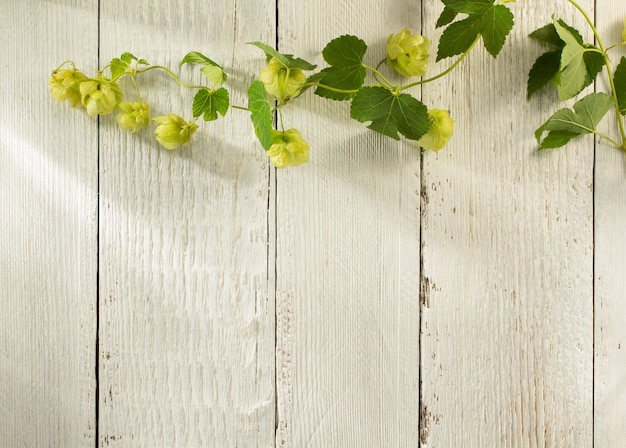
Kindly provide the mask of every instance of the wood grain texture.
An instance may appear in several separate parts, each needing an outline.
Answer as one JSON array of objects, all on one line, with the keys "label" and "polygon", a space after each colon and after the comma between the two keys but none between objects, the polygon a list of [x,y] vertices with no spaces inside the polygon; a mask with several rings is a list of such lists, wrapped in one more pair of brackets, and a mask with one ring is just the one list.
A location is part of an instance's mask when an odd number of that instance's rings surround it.
[{"label": "wood grain texture", "polygon": [[[552,12],[579,27],[583,22],[565,2],[519,2],[509,4],[516,17],[515,27],[497,61],[479,47],[445,82],[423,88],[425,102],[450,109],[456,121],[456,134],[452,143],[439,153],[425,153],[423,167],[422,240],[423,244],[422,373],[422,447],[592,447],[593,221],[593,139],[585,138],[563,150],[537,153],[533,132],[558,107],[555,93],[543,93],[529,102],[525,99],[526,76],[536,57],[546,50],[526,37],[531,31],[550,22]],[[424,2],[424,28],[432,30],[442,8],[440,2]],[[582,5],[593,14],[593,1],[582,1]]]},{"label": "wood grain texture", "polygon": [[[100,441],[101,446],[268,447],[273,445],[275,422],[273,260],[268,257],[268,160],[255,138],[246,113],[231,110],[223,121],[202,125],[189,146],[170,152],[159,147],[151,135],[127,135],[118,131],[111,120],[102,122],[101,174],[100,381]],[[175,67],[186,53],[195,49],[222,64],[230,75],[231,102],[246,106],[245,89],[264,57],[246,41],[274,41],[275,7],[228,0],[179,2],[125,1],[102,2],[101,21],[103,62],[128,50],[151,63]],[[180,89],[165,74],[153,72],[144,81],[142,95],[151,103],[153,116],[174,112],[190,120],[193,92]],[[183,68],[182,77],[195,83],[204,82],[196,70]]]},{"label": "wood grain texture", "polygon": [[[623,259],[626,252],[626,240],[622,226],[626,218],[626,206],[623,201],[626,188],[626,160],[622,152],[603,142],[598,142],[596,150],[595,197],[595,315],[594,414],[594,448],[605,448],[622,446],[626,440],[626,357],[626,264]],[[626,16],[626,6],[622,0],[597,1],[597,26],[606,46],[620,41],[623,28],[622,17]],[[619,133],[612,109],[603,124],[606,128],[606,133],[619,139]],[[612,50],[611,55],[614,69],[626,52]],[[603,75],[597,89],[608,92],[607,77]]]},{"label": "wood grain texture", "polygon": [[[278,422],[276,447],[393,447],[418,446],[419,432],[419,151],[416,146],[377,135],[349,118],[349,103],[323,100],[309,92],[285,112],[285,126],[298,128],[311,147],[309,164],[277,173],[277,348]],[[324,67],[321,50],[332,39],[346,33],[360,36],[369,46],[365,62],[375,66],[384,56],[384,44],[389,34],[407,26],[420,29],[419,3],[399,1],[323,2],[279,2],[279,51],[298,55]]]},{"label": "wood grain texture", "polygon": [[2,13],[2,44],[0,48],[0,95],[0,251],[0,447],[94,447],[96,392],[95,380],[97,233],[97,125],[86,114],[54,101],[48,92],[48,79],[52,70],[71,56],[81,67],[94,68],[97,63],[97,2],[60,0],[51,2],[25,1],[0,1]]}]

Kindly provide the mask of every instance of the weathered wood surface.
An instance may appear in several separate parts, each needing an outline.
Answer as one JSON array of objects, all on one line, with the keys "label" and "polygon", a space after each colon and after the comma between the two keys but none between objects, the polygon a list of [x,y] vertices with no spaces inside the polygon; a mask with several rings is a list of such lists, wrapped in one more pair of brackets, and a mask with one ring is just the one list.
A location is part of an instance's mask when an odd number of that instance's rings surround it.
[{"label": "weathered wood surface", "polygon": [[[350,447],[417,446],[419,434],[419,224],[420,156],[416,146],[375,135],[349,118],[349,103],[329,102],[309,95],[301,110],[285,112],[286,127],[300,127],[311,146],[311,161],[300,169],[278,173],[276,209],[277,233],[277,330],[278,416],[277,447]],[[375,66],[384,56],[384,46],[389,30],[399,30],[404,26],[420,29],[420,3],[394,0],[388,2],[364,1],[357,4],[324,0],[318,3],[279,1],[279,49],[325,66],[320,50],[332,39],[343,34],[357,34],[369,44],[366,63]]]},{"label": "weathered wood surface", "polygon": [[[88,72],[126,50],[155,64],[174,66],[186,52],[197,49],[224,65],[231,77],[231,101],[245,106],[245,88],[265,64],[263,54],[245,42],[262,41],[324,66],[320,50],[333,37],[352,32],[368,42],[367,62],[375,65],[383,56],[386,36],[404,26],[432,37],[434,54],[439,31],[434,26],[443,4],[429,1],[239,2],[225,0],[177,2],[60,0],[45,2],[0,0],[3,15],[0,137],[0,446],[237,447],[617,447],[626,441],[626,331],[624,239],[621,235],[626,168],[623,154],[588,137],[559,150],[537,153],[532,131],[560,106],[549,92],[525,101],[526,74],[543,47],[526,38],[529,32],[549,22],[552,12],[587,31],[579,15],[564,1],[510,3],[517,23],[497,61],[477,49],[451,76],[413,92],[431,107],[450,109],[456,121],[456,138],[441,152],[421,154],[412,143],[383,138],[348,119],[348,103],[326,101],[309,94],[285,112],[285,127],[298,127],[311,146],[310,163],[278,173],[270,167],[243,111],[230,111],[225,120],[202,125],[193,144],[178,152],[160,149],[149,134],[129,135],[118,131],[111,116],[96,121],[48,98],[46,81],[51,70],[70,57]],[[153,117],[173,112],[189,118],[193,92],[179,90],[162,74],[152,73],[142,95],[151,101]],[[621,0],[583,1],[609,44],[619,40],[626,8]],[[192,69],[181,69],[184,79],[202,80]]]},{"label": "weathered wood surface", "polygon": [[0,447],[92,447],[95,443],[96,421],[95,370],[97,287],[97,124],[85,115],[58,104],[49,96],[47,81],[50,72],[71,55],[79,65],[97,66],[97,3],[78,0],[57,2],[25,1],[21,2],[1,1],[2,31],[0,50],[0,95],[0,303]]},{"label": "weathered wood surface", "polygon": [[[594,331],[595,338],[594,369],[594,408],[595,412],[594,429],[594,448],[608,448],[626,445],[626,264],[623,259],[626,252],[626,241],[623,228],[626,221],[626,205],[624,201],[626,186],[626,161],[624,154],[603,143],[597,143],[596,148],[595,179],[594,187],[595,199],[594,243],[595,248],[594,263],[595,268]],[[624,2],[620,0],[597,1],[597,23],[601,36],[607,36],[606,45],[619,41],[623,25],[619,19],[626,14]],[[609,135],[619,135],[616,122],[611,119],[605,125]],[[626,53],[622,50],[612,53],[613,69]],[[603,90],[608,87],[605,82],[599,85]]]},{"label": "weathered wood surface", "polygon": [[[268,161],[258,146],[247,114],[233,110],[225,120],[200,126],[194,146],[172,152],[158,148],[151,136],[137,137],[120,132],[110,120],[103,123],[101,136],[100,303],[100,384],[99,443],[105,446],[194,446],[264,447],[273,444],[275,423],[274,356],[274,301],[271,275],[273,260],[268,257]],[[158,4],[150,1],[126,2],[103,2],[101,13],[102,40],[101,56],[106,61],[128,50],[152,63],[175,67],[188,51],[198,50],[223,64],[233,79],[232,103],[244,105],[245,89],[265,60],[262,54],[244,43],[256,40],[274,42],[275,8],[227,1]],[[178,88],[165,74],[154,72],[149,79],[155,84],[142,95],[153,99],[152,116],[176,113],[190,120],[193,92]],[[198,69],[184,68],[182,74],[200,84]]]},{"label": "weathered wood surface", "polygon": [[[551,12],[582,28],[583,22],[565,2],[518,2],[512,5],[517,24],[497,61],[485,53],[473,53],[463,68],[437,89],[424,89],[424,100],[452,110],[458,121],[454,144],[438,154],[424,153],[422,182],[423,305],[422,314],[422,442],[431,447],[465,446],[547,446],[590,447],[592,442],[593,405],[593,139],[583,139],[561,151],[537,152],[533,132],[559,106],[549,92],[526,102],[525,85],[528,69],[544,48],[528,39],[527,34],[550,21]],[[425,24],[433,24],[441,8],[435,3],[427,2]],[[593,2],[585,1],[582,6],[593,11]]]}]

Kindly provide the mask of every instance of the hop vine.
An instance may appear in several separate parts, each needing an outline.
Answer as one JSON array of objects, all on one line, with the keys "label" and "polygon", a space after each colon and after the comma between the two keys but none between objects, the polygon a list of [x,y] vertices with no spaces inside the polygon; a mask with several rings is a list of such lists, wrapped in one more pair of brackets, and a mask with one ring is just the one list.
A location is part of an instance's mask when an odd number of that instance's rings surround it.
[{"label": "hop vine", "polygon": [[[266,54],[266,65],[259,70],[258,77],[248,87],[248,104],[244,106],[231,104],[227,82],[229,77],[218,63],[197,51],[186,53],[179,65],[191,64],[198,67],[208,85],[191,85],[186,83],[170,68],[152,64],[127,52],[115,58],[93,77],[88,77],[69,60],[52,72],[49,87],[53,98],[79,109],[83,108],[90,116],[115,114],[115,120],[121,129],[134,133],[156,124],[153,132],[157,142],[167,150],[174,150],[188,144],[196,132],[200,118],[207,122],[218,120],[234,108],[249,114],[252,126],[261,146],[276,168],[294,167],[307,162],[311,151],[309,145],[298,129],[285,126],[286,112],[291,104],[308,91],[323,99],[350,102],[349,115],[373,131],[395,139],[404,138],[415,141],[423,150],[438,151],[446,145],[454,135],[454,121],[446,108],[429,108],[409,92],[411,88],[433,82],[451,73],[481,40],[486,50],[495,58],[500,52],[513,25],[513,15],[505,5],[514,0],[441,0],[444,6],[436,27],[446,27],[439,42],[435,62],[456,56],[456,61],[438,74],[426,77],[431,68],[431,40],[406,28],[387,37],[385,58],[373,65],[366,63],[367,45],[359,36],[342,35],[329,42],[321,52],[327,66],[316,72],[317,66],[291,54],[282,53],[262,42],[250,42]],[[143,99],[140,89],[140,75],[153,70],[163,71],[182,87],[195,91],[191,107],[191,120],[174,113],[152,117],[149,102]],[[128,102],[118,83],[125,77],[130,78],[136,98]],[[394,79],[404,80],[397,84]],[[367,79],[374,81],[366,85]]]},{"label": "hop vine", "polygon": [[[548,47],[548,51],[539,56],[529,72],[527,86],[527,95],[528,99],[544,88],[556,88],[559,100],[564,101],[574,98],[594,82],[601,73],[605,70],[610,92],[593,92],[576,101],[571,108],[562,108],[556,112],[536,130],[535,136],[540,149],[555,148],[562,147],[573,139],[584,135],[593,134],[619,149],[626,150],[626,133],[622,116],[626,115],[626,58],[622,57],[614,71],[609,53],[613,49],[626,46],[626,20],[620,37],[621,41],[607,47],[587,12],[575,0],[567,0],[582,16],[594,36],[595,44],[585,42],[580,31],[562,20],[553,16],[551,22],[530,34],[530,38]],[[618,140],[598,130],[598,125],[611,109],[615,110],[616,119],[620,135]]]}]

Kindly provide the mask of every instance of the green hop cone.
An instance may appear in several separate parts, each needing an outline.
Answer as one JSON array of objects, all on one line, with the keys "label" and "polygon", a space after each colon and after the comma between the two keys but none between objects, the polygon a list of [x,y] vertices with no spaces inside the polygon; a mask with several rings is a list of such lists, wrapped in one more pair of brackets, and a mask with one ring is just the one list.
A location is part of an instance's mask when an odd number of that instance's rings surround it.
[{"label": "green hop cone", "polygon": [[397,34],[390,35],[386,44],[387,60],[387,64],[405,77],[422,76],[427,72],[430,44],[430,42],[426,37],[416,34],[411,34],[410,30],[405,27]]},{"label": "green hop cone", "polygon": [[454,123],[447,110],[437,109],[428,110],[429,124],[429,129],[427,133],[418,140],[418,143],[424,150],[437,151],[444,147],[452,137],[454,133]]},{"label": "green hop cone", "polygon": [[272,133],[273,137],[271,147],[267,150],[267,154],[276,168],[286,168],[292,166],[297,166],[307,162],[309,158],[309,146],[303,138],[297,129],[290,129],[284,132],[274,130]]},{"label": "green hop cone", "polygon": [[79,89],[80,81],[86,79],[85,75],[76,69],[63,69],[55,70],[49,80],[49,89],[54,99],[60,102],[68,101],[74,108],[82,107],[81,100],[82,95]]},{"label": "green hop cone", "polygon": [[624,25],[623,30],[621,35],[622,39],[622,42],[626,42],[626,16],[624,19]]},{"label": "green hop cone", "polygon": [[121,101],[123,96],[121,91],[117,83],[105,77],[100,76],[97,80],[91,80],[83,82],[79,85],[82,98],[81,101],[89,116],[104,115],[113,113]]},{"label": "green hop cone", "polygon": [[264,84],[267,93],[278,98],[281,102],[285,102],[298,95],[307,78],[300,69],[291,69],[286,67],[273,57],[261,72],[259,76],[260,81]]},{"label": "green hop cone", "polygon": [[167,149],[172,150],[180,146],[188,143],[198,127],[194,122],[187,122],[181,117],[175,114],[168,114],[170,115],[153,118],[153,120],[159,123],[154,132],[155,137],[160,144]]},{"label": "green hop cone", "polygon": [[141,101],[131,103],[127,102],[121,102],[119,105],[120,112],[116,116],[116,121],[121,128],[132,133],[137,131],[149,125],[149,105]]}]

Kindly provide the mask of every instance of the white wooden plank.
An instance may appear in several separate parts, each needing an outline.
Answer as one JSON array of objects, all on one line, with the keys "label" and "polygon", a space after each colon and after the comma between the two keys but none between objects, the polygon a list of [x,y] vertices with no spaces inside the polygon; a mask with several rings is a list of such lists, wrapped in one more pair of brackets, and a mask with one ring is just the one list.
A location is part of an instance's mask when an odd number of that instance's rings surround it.
[{"label": "white wooden plank", "polygon": [[[268,256],[268,162],[255,138],[247,113],[232,110],[222,121],[202,125],[191,144],[173,153],[160,148],[151,136],[122,135],[108,119],[102,124],[101,237],[101,325],[100,444],[104,446],[233,447],[265,447],[273,445],[275,424],[274,365],[274,304],[271,260]],[[225,66],[230,76],[232,102],[244,107],[247,84],[253,77],[253,68],[265,58],[245,42],[259,40],[274,41],[276,9],[268,5],[227,1],[154,2],[146,0],[130,2],[120,1],[103,2],[101,16],[103,35],[101,55],[105,61],[128,50],[150,62],[174,67],[188,51],[197,50]],[[193,92],[179,90],[167,76],[153,72],[142,95],[152,103],[153,116],[174,112],[190,120]],[[203,80],[190,69],[182,74],[197,84]]]},{"label": "white wooden plank", "polygon": [[[453,142],[440,152],[424,154],[422,220],[424,304],[422,318],[422,446],[511,447],[563,446],[592,447],[592,390],[593,204],[592,191],[593,141],[589,137],[558,151],[535,152],[534,130],[557,108],[556,95],[544,93],[528,103],[525,98],[526,76],[536,57],[545,49],[528,39],[529,32],[550,22],[552,12],[577,26],[583,22],[565,2],[510,2],[516,18],[515,28],[497,61],[478,48],[452,76],[437,84],[423,88],[425,102],[451,109],[457,125]],[[432,29],[443,6],[439,2],[424,2],[426,28]],[[582,5],[593,14],[593,1],[582,1]]]},{"label": "white wooden plank", "polygon": [[[298,128],[311,147],[309,164],[277,172],[277,344],[278,428],[276,445],[282,447],[401,447],[418,445],[419,399],[419,150],[413,145],[377,135],[349,118],[349,103],[330,102],[308,93],[290,108],[285,108],[285,126]],[[320,2],[279,2],[279,49],[325,66],[320,50],[331,40],[343,34],[356,34],[369,44],[366,63],[376,65],[384,56],[384,44],[388,35],[406,26],[420,30],[420,3],[403,1],[377,2],[339,2],[324,0]]]},{"label": "white wooden plank", "polygon": [[0,447],[44,446],[93,447],[95,432],[95,380],[97,233],[97,125],[84,114],[54,101],[48,93],[48,76],[59,64],[70,58],[86,69],[94,69],[97,63],[97,2],[60,0],[55,2],[1,1],[3,38],[0,47],[0,64],[3,74],[0,78],[0,190],[0,404]]},{"label": "white wooden plank", "polygon": [[[626,189],[626,166],[623,152],[601,142],[596,150],[595,196],[595,307],[594,418],[594,448],[605,448],[621,446],[626,439],[626,335],[626,263],[623,258],[626,253],[626,239],[622,228],[626,213],[626,207],[623,200]],[[622,0],[597,1],[597,26],[606,46],[621,41],[621,35],[626,8]],[[613,111],[609,112],[605,121],[609,134],[618,138],[619,134]],[[611,55],[614,69],[626,53],[622,50],[612,50]],[[605,75],[602,82],[598,84],[598,89],[609,92]]]}]

